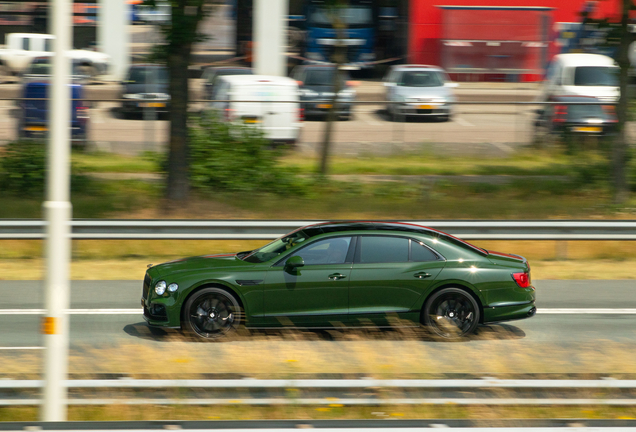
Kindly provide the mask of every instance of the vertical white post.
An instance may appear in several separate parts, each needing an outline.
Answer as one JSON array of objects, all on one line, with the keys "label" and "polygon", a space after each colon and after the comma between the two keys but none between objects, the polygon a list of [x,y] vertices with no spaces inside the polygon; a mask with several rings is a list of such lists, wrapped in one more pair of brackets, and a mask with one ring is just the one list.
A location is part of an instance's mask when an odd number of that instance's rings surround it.
[{"label": "vertical white post", "polygon": [[126,0],[99,0],[99,15],[97,34],[98,43],[97,44],[101,52],[108,54],[111,58],[110,73],[116,81],[123,80],[130,64],[130,39],[128,26],[130,19],[130,12]]},{"label": "vertical white post", "polygon": [[254,69],[256,74],[263,75],[286,76],[286,54],[287,44],[285,40],[285,32],[287,24],[287,16],[289,8],[288,4],[288,0],[255,0],[253,27],[254,42],[253,46],[254,58]]},{"label": "vertical white post", "polygon": [[70,244],[69,220],[71,215],[69,171],[70,167],[70,116],[71,112],[69,80],[70,70],[70,60],[67,54],[72,45],[72,28],[70,0],[54,0],[50,20],[55,37],[54,46],[53,67],[48,106],[49,117],[48,121],[50,134],[48,143],[47,198],[43,205],[44,216],[48,222],[46,246],[46,288],[45,299],[46,315],[41,323],[45,346],[44,399],[41,414],[42,421],[65,421],[67,417],[67,390],[65,382],[67,375],[69,325],[67,311],[69,307],[70,288],[69,283]]}]

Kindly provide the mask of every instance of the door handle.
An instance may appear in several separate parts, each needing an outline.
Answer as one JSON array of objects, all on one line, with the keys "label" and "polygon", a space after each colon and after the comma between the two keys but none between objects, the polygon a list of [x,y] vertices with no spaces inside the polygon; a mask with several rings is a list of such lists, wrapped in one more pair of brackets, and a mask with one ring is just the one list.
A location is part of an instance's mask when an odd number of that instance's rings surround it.
[{"label": "door handle", "polygon": [[341,279],[346,278],[346,276],[339,273],[335,273],[328,276],[330,277],[327,277],[331,280],[337,280]]},{"label": "door handle", "polygon": [[414,274],[414,277],[421,279],[427,278],[431,276],[432,275],[426,272],[419,272]]}]

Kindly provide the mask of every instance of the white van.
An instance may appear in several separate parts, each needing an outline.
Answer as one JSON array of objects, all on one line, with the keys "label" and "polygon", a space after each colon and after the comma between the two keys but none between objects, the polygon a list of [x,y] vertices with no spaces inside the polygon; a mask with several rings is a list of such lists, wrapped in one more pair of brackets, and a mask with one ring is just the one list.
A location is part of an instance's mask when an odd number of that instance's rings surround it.
[{"label": "white van", "polygon": [[619,68],[615,61],[610,57],[598,54],[572,53],[555,55],[546,72],[546,76],[540,96],[541,101],[549,100],[553,96],[585,96],[594,97],[604,102],[614,102],[618,100],[620,94],[619,85]]},{"label": "white van", "polygon": [[227,75],[219,77],[213,89],[212,100],[225,100],[230,102],[211,102],[210,107],[226,120],[246,124],[254,125],[262,129],[266,138],[273,141],[295,144],[299,138],[302,125],[303,114],[300,105],[298,83],[291,78],[259,75]]}]

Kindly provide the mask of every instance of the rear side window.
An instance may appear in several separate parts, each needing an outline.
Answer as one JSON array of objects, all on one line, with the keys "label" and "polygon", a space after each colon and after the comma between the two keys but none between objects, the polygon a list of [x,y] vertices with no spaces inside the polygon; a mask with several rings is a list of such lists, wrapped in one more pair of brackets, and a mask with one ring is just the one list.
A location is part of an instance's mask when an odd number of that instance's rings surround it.
[{"label": "rear side window", "polygon": [[408,238],[383,236],[360,236],[359,258],[357,262],[366,264],[371,263],[389,263],[408,262],[409,258],[409,242]]},{"label": "rear side window", "polygon": [[615,67],[593,66],[586,66],[582,67],[576,67],[574,75],[574,86],[619,86],[618,77],[619,69]]},{"label": "rear side window", "polygon": [[23,38],[22,41],[22,49],[27,51],[30,50],[30,39],[28,38]]}]

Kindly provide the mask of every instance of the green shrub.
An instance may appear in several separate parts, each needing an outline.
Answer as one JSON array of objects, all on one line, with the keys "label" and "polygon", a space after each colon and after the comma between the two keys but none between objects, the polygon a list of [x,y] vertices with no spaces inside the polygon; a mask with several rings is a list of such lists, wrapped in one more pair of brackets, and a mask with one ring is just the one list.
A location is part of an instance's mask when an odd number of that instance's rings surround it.
[{"label": "green shrub", "polygon": [[[0,155],[0,183],[2,190],[15,195],[28,196],[43,195],[46,178],[46,143],[42,141],[30,140],[22,140],[8,143]],[[88,183],[86,177],[80,173],[78,167],[72,167],[71,174],[71,187],[73,191],[86,190]]]},{"label": "green shrub", "polygon": [[190,179],[192,187],[204,190],[223,190],[233,192],[267,192],[279,194],[290,193],[304,195],[308,181],[299,177],[297,169],[283,166],[279,161],[283,150],[279,148],[274,148],[257,128],[219,121],[214,115],[204,115],[193,120],[189,130],[190,142]]}]

